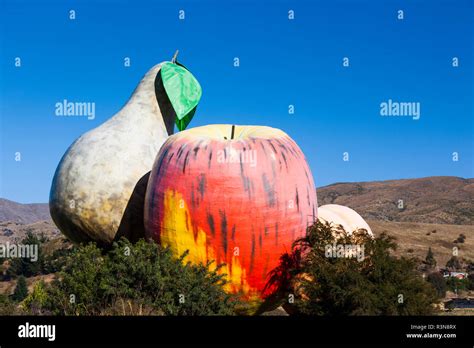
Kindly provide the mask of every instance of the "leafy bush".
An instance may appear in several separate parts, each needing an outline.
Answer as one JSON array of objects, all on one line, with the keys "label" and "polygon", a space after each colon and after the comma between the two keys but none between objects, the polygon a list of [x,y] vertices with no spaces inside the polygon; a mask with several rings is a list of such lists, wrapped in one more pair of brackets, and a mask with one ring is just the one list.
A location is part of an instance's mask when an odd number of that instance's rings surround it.
[{"label": "leafy bush", "polygon": [[17,311],[17,304],[14,302],[12,300],[7,294],[1,294],[0,292],[0,314],[1,316],[18,314]]},{"label": "leafy bush", "polygon": [[42,281],[38,281],[35,285],[31,294],[29,294],[22,302],[20,307],[31,314],[39,315],[37,314],[47,314],[42,311],[42,309],[46,304],[48,300],[48,297],[45,283]]},{"label": "leafy bush", "polygon": [[71,255],[74,250],[74,247],[70,248],[62,248],[54,250],[51,254],[44,257],[43,270],[43,274],[47,274],[54,273],[58,272],[62,270],[66,263],[67,256]]},{"label": "leafy bush", "polygon": [[447,287],[450,291],[455,292],[464,291],[468,290],[470,282],[468,278],[463,279],[459,279],[455,277],[449,277],[446,282],[447,283]]},{"label": "leafy bush", "polygon": [[[273,289],[267,299],[266,306],[282,304],[291,312],[308,315],[424,315],[432,313],[432,304],[436,302],[435,290],[415,271],[416,263],[414,259],[396,258],[390,253],[397,248],[393,238],[383,234],[376,238],[371,238],[365,230],[354,231],[351,236],[340,228],[318,222],[309,228],[305,237],[296,241],[291,252],[283,255],[280,260],[280,266],[273,270],[267,288]],[[364,247],[365,256],[361,262],[357,258],[339,257],[326,257],[327,245],[339,245],[359,245]]]},{"label": "leafy bush", "polygon": [[38,251],[37,260],[34,261],[28,258],[13,258],[9,259],[9,266],[6,272],[6,279],[10,279],[15,278],[22,275],[26,277],[35,276],[43,273],[44,263],[44,254],[41,246],[47,239],[43,236],[39,236],[39,237],[32,232],[28,231],[25,237],[21,242],[21,244],[26,245],[30,245],[32,246],[37,245]]},{"label": "leafy bush", "polygon": [[457,238],[457,239],[452,242],[454,243],[464,243],[466,238],[466,236],[465,235],[461,233]]},{"label": "leafy bush", "polygon": [[94,244],[78,247],[67,259],[63,270],[59,272],[59,276],[47,289],[47,300],[41,302],[39,310],[59,315],[88,315],[133,314],[194,315],[221,315],[232,314],[237,301],[223,291],[222,287],[225,283],[223,276],[210,269],[210,264],[197,266],[183,263],[184,255],[177,260],[170,251],[154,243],[148,243],[142,240],[135,244],[123,239],[113,245],[108,252],[104,253]]},{"label": "leafy bush", "polygon": [[[52,252],[47,252],[45,244],[49,240],[43,235],[37,235],[30,231],[28,231],[25,237],[20,243],[24,245],[36,245],[38,251],[37,260],[34,261],[29,258],[22,258],[18,257],[6,259],[8,265],[5,267],[6,271],[3,277],[4,280],[10,280],[22,275],[28,277],[59,272],[65,264],[66,256],[70,254],[74,248],[66,247],[57,249]],[[2,265],[2,259],[0,259],[0,265]]]}]

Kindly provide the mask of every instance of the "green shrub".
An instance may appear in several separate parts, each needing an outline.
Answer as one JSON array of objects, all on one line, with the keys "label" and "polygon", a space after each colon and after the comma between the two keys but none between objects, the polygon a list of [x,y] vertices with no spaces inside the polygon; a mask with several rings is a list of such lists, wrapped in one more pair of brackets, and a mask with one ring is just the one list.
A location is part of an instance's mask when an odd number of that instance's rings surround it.
[{"label": "green shrub", "polygon": [[44,263],[44,256],[42,248],[42,244],[47,240],[44,236],[38,236],[28,230],[25,237],[21,242],[21,244],[26,245],[37,245],[38,251],[37,260],[34,261],[28,258],[20,257],[13,258],[9,259],[9,266],[6,272],[6,279],[10,279],[15,278],[21,275],[27,277],[35,276],[43,273]]},{"label": "green shrub", "polygon": [[95,244],[79,247],[67,258],[64,268],[59,274],[58,278],[47,289],[47,299],[41,306],[41,311],[59,315],[88,315],[133,314],[194,315],[225,315],[232,314],[236,302],[234,298],[224,292],[222,286],[226,283],[222,275],[210,270],[209,265],[201,265],[197,266],[183,263],[184,254],[179,260],[173,256],[169,249],[165,249],[154,243],[148,243],[142,240],[135,244],[123,239],[113,245],[110,251],[103,253]]},{"label": "green shrub", "polygon": [[47,314],[41,310],[47,305],[48,297],[45,283],[41,280],[35,284],[32,292],[23,300],[21,304],[21,308],[29,314],[35,314],[33,315],[43,314]]},{"label": "green shrub", "polygon": [[54,273],[58,272],[62,270],[66,263],[67,256],[71,255],[75,247],[71,248],[62,248],[54,250],[51,254],[44,257],[43,274],[47,274]]},{"label": "green shrub", "polygon": [[447,287],[450,291],[455,292],[463,291],[468,290],[470,282],[468,278],[463,279],[459,279],[455,277],[449,277],[446,282],[447,283]]},{"label": "green shrub", "polygon": [[17,304],[14,302],[12,300],[7,294],[4,294],[0,293],[0,316],[13,315],[18,314],[17,311]]},{"label": "green shrub", "polygon": [[[305,237],[295,242],[291,252],[282,256],[280,264],[271,274],[267,289],[274,289],[267,299],[267,303],[284,305],[289,310],[300,314],[311,315],[423,315],[432,313],[432,304],[436,302],[435,290],[415,271],[416,263],[414,259],[396,258],[390,253],[397,248],[393,238],[383,234],[376,238],[372,238],[363,230],[356,231],[350,236],[344,231],[319,221],[309,228]],[[365,258],[360,262],[356,258],[326,257],[326,247],[334,243],[339,245],[358,244],[364,247]]]}]

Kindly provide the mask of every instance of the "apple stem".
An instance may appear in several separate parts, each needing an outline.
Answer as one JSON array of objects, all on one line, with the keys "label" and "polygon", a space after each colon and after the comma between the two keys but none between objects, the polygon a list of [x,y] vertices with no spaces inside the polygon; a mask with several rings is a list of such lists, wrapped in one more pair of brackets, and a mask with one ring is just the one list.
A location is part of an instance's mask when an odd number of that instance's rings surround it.
[{"label": "apple stem", "polygon": [[174,65],[176,62],[179,51],[180,50],[176,50],[176,51],[171,61]]},{"label": "apple stem", "polygon": [[234,138],[235,126],[236,125],[232,125],[231,135],[231,139],[233,139]]}]

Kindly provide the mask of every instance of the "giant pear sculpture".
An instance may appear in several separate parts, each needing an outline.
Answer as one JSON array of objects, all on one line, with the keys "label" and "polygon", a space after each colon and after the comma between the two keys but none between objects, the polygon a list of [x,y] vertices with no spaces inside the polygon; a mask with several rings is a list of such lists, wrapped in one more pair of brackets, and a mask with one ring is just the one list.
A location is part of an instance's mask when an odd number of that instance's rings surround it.
[{"label": "giant pear sculpture", "polygon": [[[69,148],[63,156],[56,170],[50,193],[50,213],[56,225],[72,242],[83,242],[94,241],[101,245],[108,245],[120,235],[133,240],[143,236],[143,202],[149,173],[157,153],[164,142],[173,132],[176,116],[173,101],[166,92],[167,82],[160,72],[164,66],[175,64],[175,57],[172,62],[160,63],[149,70],[143,78],[124,107],[105,123],[79,137]],[[175,86],[182,90],[179,77],[171,76]],[[196,80],[194,86],[198,91],[198,99],[194,101],[196,105],[200,97],[200,87]],[[168,75],[173,73],[176,68],[168,69]],[[187,123],[195,112],[195,104],[194,109]],[[178,69],[185,70],[180,64]]]}]

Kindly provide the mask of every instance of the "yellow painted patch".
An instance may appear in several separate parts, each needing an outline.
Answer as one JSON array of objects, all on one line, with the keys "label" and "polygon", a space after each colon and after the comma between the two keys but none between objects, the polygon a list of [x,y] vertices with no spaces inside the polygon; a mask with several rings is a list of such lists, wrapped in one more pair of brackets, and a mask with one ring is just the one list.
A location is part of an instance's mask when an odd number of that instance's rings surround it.
[{"label": "yellow painted patch", "polygon": [[[210,267],[213,271],[217,266],[216,253],[211,243],[208,244],[207,233],[198,225],[198,232],[196,238],[194,236],[191,221],[186,224],[186,217],[190,218],[190,214],[186,203],[181,193],[171,190],[165,191],[164,206],[164,215],[161,227],[161,233],[160,238],[162,246],[169,246],[173,253],[178,256],[189,250],[189,254],[184,261],[189,261],[194,264],[205,264],[209,261],[216,260]],[[226,273],[228,282],[224,288],[226,292],[235,293],[242,292],[248,297],[256,297],[257,293],[255,289],[251,289],[246,280],[246,270],[242,267],[238,257],[232,256],[231,266],[227,264],[219,269],[220,274]]]}]

